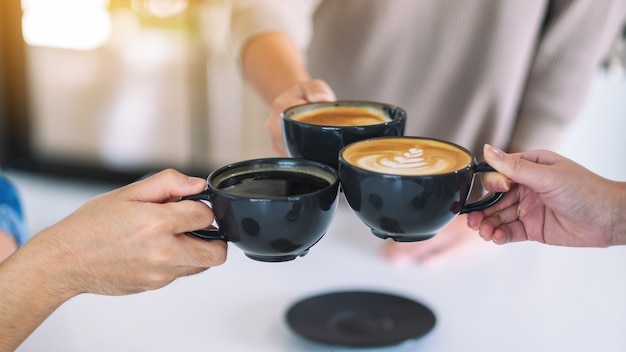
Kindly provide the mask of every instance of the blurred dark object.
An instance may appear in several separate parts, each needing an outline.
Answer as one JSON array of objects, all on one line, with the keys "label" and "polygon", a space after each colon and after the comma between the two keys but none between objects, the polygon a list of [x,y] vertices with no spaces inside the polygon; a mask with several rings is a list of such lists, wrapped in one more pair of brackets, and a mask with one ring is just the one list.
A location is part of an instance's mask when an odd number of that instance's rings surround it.
[{"label": "blurred dark object", "polygon": [[610,51],[604,61],[602,65],[604,70],[612,77],[618,78],[622,78],[626,77],[626,23],[622,30],[621,34],[616,40]]},{"label": "blurred dark object", "polygon": [[26,75],[26,60],[25,45],[22,38],[21,15],[21,6],[20,1],[0,1],[0,165],[8,167],[19,165],[24,163],[31,158],[29,151],[28,97],[28,91]]}]

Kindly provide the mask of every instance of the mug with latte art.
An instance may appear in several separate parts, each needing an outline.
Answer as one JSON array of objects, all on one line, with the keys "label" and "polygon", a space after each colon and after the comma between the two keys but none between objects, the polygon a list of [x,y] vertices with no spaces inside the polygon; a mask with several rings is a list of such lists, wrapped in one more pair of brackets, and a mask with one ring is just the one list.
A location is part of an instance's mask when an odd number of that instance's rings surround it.
[{"label": "mug with latte art", "polygon": [[496,171],[484,162],[477,162],[471,152],[462,147],[450,142],[429,138],[400,136],[375,138],[350,144],[342,149],[339,156],[339,172],[343,193],[349,205],[358,218],[370,228],[373,234],[381,238],[391,238],[397,241],[406,242],[425,240],[432,237],[459,214],[485,209],[499,201],[503,193],[492,193],[473,203],[467,203],[475,175],[481,172]]}]

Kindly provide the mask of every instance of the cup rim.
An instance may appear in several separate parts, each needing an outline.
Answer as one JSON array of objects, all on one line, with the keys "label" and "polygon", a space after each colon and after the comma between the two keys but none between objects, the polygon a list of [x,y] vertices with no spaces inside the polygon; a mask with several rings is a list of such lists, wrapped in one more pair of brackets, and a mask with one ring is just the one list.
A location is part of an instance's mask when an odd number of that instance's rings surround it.
[{"label": "cup rim", "polygon": [[[327,130],[344,130],[355,129],[359,130],[371,126],[382,126],[396,124],[406,120],[407,114],[403,108],[397,105],[388,103],[384,103],[376,101],[362,100],[338,100],[334,101],[322,102],[305,103],[291,106],[283,110],[280,115],[282,121],[288,121],[294,124],[304,126],[316,127]],[[323,107],[335,107],[339,106],[356,107],[361,107],[366,105],[390,108],[402,112],[389,120],[381,123],[352,126],[337,126],[314,124],[309,123],[296,120],[287,114],[294,110],[302,109],[306,107],[312,107],[316,106]]]},{"label": "cup rim", "polygon": [[[468,149],[456,143],[450,141],[437,138],[420,136],[383,136],[381,137],[376,137],[358,141],[348,144],[341,149],[339,153],[339,164],[345,164],[353,168],[372,173],[386,176],[387,177],[395,177],[410,178],[414,177],[419,178],[455,174],[466,171],[468,169],[473,167],[477,163],[474,154]],[[470,158],[470,162],[464,166],[451,171],[432,174],[420,175],[415,175],[395,174],[377,171],[361,167],[348,162],[343,156],[345,151],[352,146],[378,140],[384,140],[386,139],[403,139],[426,140],[438,142],[450,145],[466,153]]]},{"label": "cup rim", "polygon": [[[223,196],[231,198],[257,200],[290,200],[300,198],[304,196],[310,196],[327,191],[327,189],[337,186],[340,182],[338,171],[334,168],[321,162],[301,158],[281,157],[271,157],[269,158],[257,158],[244,160],[231,163],[222,166],[214,170],[207,176],[206,180],[208,189]],[[311,176],[322,178],[330,184],[321,189],[312,192],[290,196],[243,196],[231,193],[223,190],[214,182],[215,178],[225,173],[254,164],[281,165],[281,169],[287,170],[291,170],[298,165],[303,165],[307,167],[318,168],[322,169],[332,177],[332,181],[321,176],[313,174]],[[238,173],[232,173],[229,175],[224,176],[223,180],[236,176]],[[250,173],[244,171],[239,174],[245,174]]]}]

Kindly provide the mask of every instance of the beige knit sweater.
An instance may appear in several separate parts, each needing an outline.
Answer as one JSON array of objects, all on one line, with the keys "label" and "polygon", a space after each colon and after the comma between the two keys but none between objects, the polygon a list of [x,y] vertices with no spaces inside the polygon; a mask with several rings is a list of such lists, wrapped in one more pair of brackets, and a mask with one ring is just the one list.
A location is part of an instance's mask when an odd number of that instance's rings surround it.
[{"label": "beige knit sweater", "polygon": [[232,30],[234,50],[239,50],[246,40],[264,31],[279,30],[289,34],[306,52],[312,77],[326,80],[336,92],[338,99],[367,99],[394,103],[406,109],[409,115],[406,134],[435,137],[450,140],[469,148],[480,156],[483,143],[519,150],[556,147],[569,121],[576,117],[585,99],[590,83],[626,18],[626,0],[391,0],[233,0]]}]

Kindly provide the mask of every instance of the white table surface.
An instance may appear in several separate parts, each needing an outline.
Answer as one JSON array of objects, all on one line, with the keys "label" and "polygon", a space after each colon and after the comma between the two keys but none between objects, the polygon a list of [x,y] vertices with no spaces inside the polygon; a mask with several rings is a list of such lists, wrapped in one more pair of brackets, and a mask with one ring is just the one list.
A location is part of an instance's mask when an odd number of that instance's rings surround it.
[{"label": "white table surface", "polygon": [[[240,250],[231,244],[227,262],[198,275],[180,279],[160,290],[122,297],[84,295],[74,298],[59,309],[25,341],[18,351],[152,351],[352,351],[357,349],[331,347],[305,341],[293,334],[285,323],[284,314],[292,303],[304,297],[323,292],[347,289],[369,289],[399,294],[422,302],[434,311],[438,320],[434,330],[423,338],[387,348],[365,349],[369,351],[626,351],[626,247],[602,249],[583,249],[563,248],[527,243],[499,246],[486,244],[478,250],[430,267],[419,266],[397,267],[386,262],[378,254],[382,242],[371,234],[341,201],[331,229],[307,256],[285,263],[262,263],[246,258]],[[36,231],[66,215],[92,196],[106,190],[106,186],[81,186],[67,181],[41,180],[36,177],[9,172],[23,194],[31,230]]]}]

